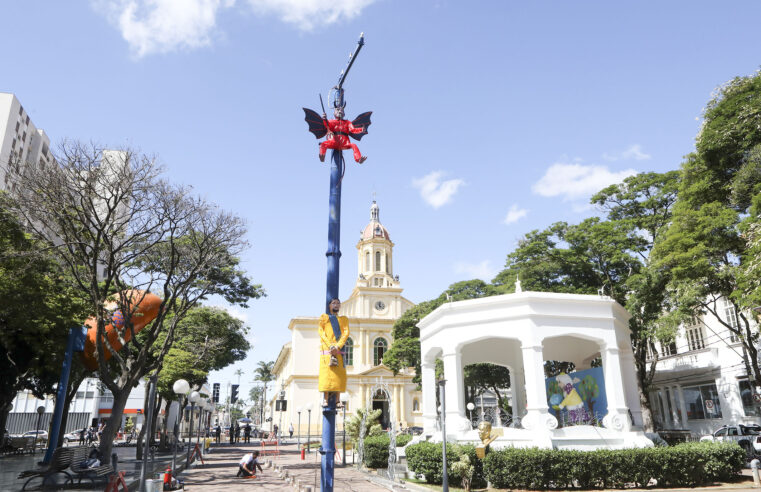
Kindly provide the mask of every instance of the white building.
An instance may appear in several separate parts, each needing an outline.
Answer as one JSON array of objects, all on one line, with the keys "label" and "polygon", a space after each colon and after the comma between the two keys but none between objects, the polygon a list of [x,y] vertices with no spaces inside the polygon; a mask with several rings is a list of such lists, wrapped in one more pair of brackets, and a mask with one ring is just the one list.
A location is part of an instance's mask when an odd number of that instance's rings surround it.
[{"label": "white building", "polygon": [[[650,394],[651,403],[656,429],[661,431],[689,433],[694,437],[711,433],[725,424],[761,424],[761,397],[757,396],[748,380],[748,372],[744,358],[743,346],[738,337],[709,314],[680,329],[674,343],[664,344],[656,343],[650,352],[658,351],[658,360]],[[720,298],[718,305],[723,319],[733,326],[738,326],[734,306]]]},{"label": "white building", "polygon": [[51,162],[52,157],[49,150],[50,144],[49,138],[43,130],[36,128],[26,111],[14,94],[0,92],[0,190],[14,191],[13,174],[22,172],[24,166],[33,165],[44,167]]},{"label": "white building", "polygon": [[[413,382],[414,368],[409,368],[395,375],[382,363],[384,353],[391,346],[393,323],[415,304],[403,297],[398,275],[393,272],[393,244],[387,229],[380,223],[378,206],[374,201],[370,210],[370,221],[362,231],[357,247],[358,261],[358,278],[350,297],[342,303],[340,314],[349,317],[350,337],[343,350],[347,366],[347,392],[341,395],[341,400],[346,403],[347,420],[353,415],[356,408],[382,409],[381,423],[387,427],[392,421],[405,427],[422,425],[421,394]],[[276,381],[267,410],[272,424],[278,424],[282,430],[291,424],[303,434],[307,433],[308,420],[311,415],[309,431],[313,434],[320,433],[322,394],[317,391],[319,359],[318,315],[311,317],[299,317],[291,319],[288,328],[291,332],[291,340],[282,347],[273,369]],[[275,401],[282,394],[287,403],[286,412],[277,411]]]}]

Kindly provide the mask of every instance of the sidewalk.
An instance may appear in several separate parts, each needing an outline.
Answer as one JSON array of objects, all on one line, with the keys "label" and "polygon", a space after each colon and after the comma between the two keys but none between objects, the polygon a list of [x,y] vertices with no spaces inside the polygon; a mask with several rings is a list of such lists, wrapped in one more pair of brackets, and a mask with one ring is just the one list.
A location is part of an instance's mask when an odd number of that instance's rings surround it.
[{"label": "sidewalk", "polygon": [[[260,448],[258,444],[247,444],[239,443],[233,446],[228,445],[212,446],[213,451],[204,458],[204,466],[198,462],[182,473],[179,478],[184,482],[188,491],[199,492],[228,492],[240,490],[295,491],[297,487],[280,478],[274,466],[280,466],[304,485],[311,485],[314,492],[318,492],[320,485],[320,454],[315,452],[306,455],[306,459],[302,461],[296,444],[280,445],[280,456],[264,456],[262,460],[272,460],[273,468],[264,468],[264,473],[257,473],[257,479],[236,478],[238,463],[244,454]],[[345,468],[337,461],[335,471],[334,491],[377,492],[392,490],[384,481],[371,475],[360,472],[349,464]],[[405,490],[404,486],[398,485],[393,490]]]}]

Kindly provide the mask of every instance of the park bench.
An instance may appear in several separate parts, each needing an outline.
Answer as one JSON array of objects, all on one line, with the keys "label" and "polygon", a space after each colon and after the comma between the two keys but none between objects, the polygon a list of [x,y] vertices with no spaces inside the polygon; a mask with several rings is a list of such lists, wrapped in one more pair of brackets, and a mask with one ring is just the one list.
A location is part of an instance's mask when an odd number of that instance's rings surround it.
[{"label": "park bench", "polygon": [[112,454],[112,459],[110,464],[104,464],[94,467],[86,467],[86,463],[91,453],[96,448],[92,448],[85,446],[71,448],[73,453],[70,467],[70,471],[73,476],[73,479],[77,479],[77,483],[81,485],[82,479],[89,479],[94,486],[97,481],[108,481],[109,476],[116,472],[116,454]]},{"label": "park bench", "polygon": [[72,448],[66,448],[60,447],[55,449],[49,464],[40,468],[33,470],[27,470],[23,471],[18,475],[18,479],[26,479],[22,489],[23,491],[34,490],[59,490],[73,483],[71,475],[65,471],[72,464],[73,452]]},{"label": "park bench", "polygon": [[8,437],[2,452],[17,454],[26,453],[33,453],[35,450],[35,446],[34,437],[25,436],[27,437]]}]

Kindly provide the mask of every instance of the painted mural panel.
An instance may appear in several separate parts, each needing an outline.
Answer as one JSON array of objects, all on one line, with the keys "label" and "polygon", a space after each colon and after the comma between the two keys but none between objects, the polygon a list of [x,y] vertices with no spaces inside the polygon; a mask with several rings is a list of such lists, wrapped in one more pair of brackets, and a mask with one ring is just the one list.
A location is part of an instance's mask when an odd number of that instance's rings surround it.
[{"label": "painted mural panel", "polygon": [[605,390],[604,378],[602,368],[597,367],[567,374],[562,373],[557,376],[545,379],[546,385],[549,411],[557,418],[560,426],[589,424],[594,425],[601,425],[602,419],[607,413],[607,400]]}]

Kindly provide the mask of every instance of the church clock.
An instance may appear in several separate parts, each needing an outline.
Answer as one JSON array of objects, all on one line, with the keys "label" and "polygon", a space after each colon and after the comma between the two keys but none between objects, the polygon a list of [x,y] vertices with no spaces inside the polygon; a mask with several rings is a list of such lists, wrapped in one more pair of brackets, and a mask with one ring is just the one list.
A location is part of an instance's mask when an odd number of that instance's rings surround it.
[{"label": "church clock", "polygon": [[386,307],[385,303],[381,300],[378,300],[375,304],[374,306],[377,311],[383,311]]}]

